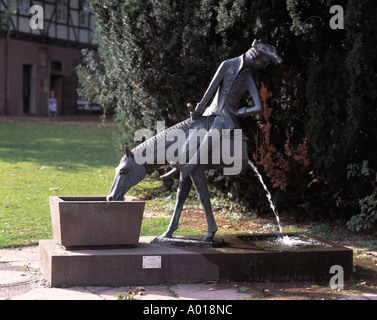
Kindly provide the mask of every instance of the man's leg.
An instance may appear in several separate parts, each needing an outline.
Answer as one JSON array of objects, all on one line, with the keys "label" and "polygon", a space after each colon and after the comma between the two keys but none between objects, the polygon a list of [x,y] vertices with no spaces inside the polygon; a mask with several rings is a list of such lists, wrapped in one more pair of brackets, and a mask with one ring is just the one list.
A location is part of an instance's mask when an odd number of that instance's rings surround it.
[{"label": "man's leg", "polygon": [[[193,170],[200,164],[204,165],[208,164],[210,152],[213,150],[214,143],[219,145],[220,141],[220,130],[216,128],[211,128],[206,134],[203,140],[200,144],[198,148],[187,164],[180,168],[183,178],[187,178]],[[219,152],[217,157],[221,157]],[[212,160],[214,158],[212,154]],[[218,160],[220,164],[220,158]]]},{"label": "man's leg", "polygon": [[176,198],[176,203],[172,218],[171,219],[169,226],[167,230],[164,234],[161,235],[162,238],[171,238],[175,230],[179,229],[178,228],[180,216],[183,208],[184,203],[190,191],[192,184],[192,180],[189,178],[183,178],[181,174],[178,188]]}]

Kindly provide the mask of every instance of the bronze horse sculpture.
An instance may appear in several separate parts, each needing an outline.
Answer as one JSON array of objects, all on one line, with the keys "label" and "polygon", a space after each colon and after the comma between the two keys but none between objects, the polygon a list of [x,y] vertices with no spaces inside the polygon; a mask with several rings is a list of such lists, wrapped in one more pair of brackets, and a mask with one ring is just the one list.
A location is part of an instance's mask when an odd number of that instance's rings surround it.
[{"label": "bronze horse sculpture", "polygon": [[[171,164],[167,159],[164,163],[150,163],[138,164],[135,155],[149,147],[156,149],[158,140],[166,137],[169,132],[177,129],[189,134],[189,129],[207,124],[207,117],[200,117],[194,120],[188,119],[166,130],[147,140],[135,148],[131,150],[126,146],[123,149],[124,155],[121,160],[119,165],[116,169],[116,175],[112,186],[107,198],[108,201],[119,201],[130,188],[138,183],[150,172],[164,164]],[[180,175],[175,207],[171,221],[167,231],[160,237],[166,237],[170,238],[178,227],[178,224],[183,206],[193,184],[203,207],[208,227],[208,232],[203,240],[208,241],[212,241],[217,228],[215,220],[212,211],[210,200],[210,195],[207,186],[205,171],[206,168],[220,169],[228,165],[222,163],[218,164],[214,164],[210,155],[208,164],[200,164],[193,169],[188,177],[183,177],[182,172]],[[248,160],[246,149],[246,142],[242,140],[242,168],[246,165]],[[182,167],[179,165],[164,177],[165,179],[172,176]],[[170,147],[173,142],[166,141],[166,149]]]},{"label": "bronze horse sculpture", "polygon": [[[236,173],[248,164],[248,160],[246,138],[242,134],[237,118],[262,113],[262,103],[251,72],[252,69],[262,69],[272,62],[277,65],[282,62],[281,58],[277,55],[275,47],[255,40],[252,46],[246,53],[238,57],[224,61],[219,67],[202,99],[197,105],[195,109],[190,108],[191,117],[159,133],[131,150],[126,145],[123,149],[124,154],[117,168],[113,184],[107,197],[108,201],[120,201],[127,191],[142,180],[147,173],[163,165],[173,165],[174,169],[162,178],[168,178],[179,172],[180,174],[175,206],[172,218],[167,231],[160,237],[171,238],[177,229],[184,203],[193,184],[204,210],[207,223],[207,234],[203,240],[211,243],[217,230],[217,226],[212,211],[205,173],[205,169],[223,169],[224,173],[232,164],[224,155],[224,150],[232,150],[238,165]],[[254,103],[252,107],[240,107],[241,98],[247,93],[251,94]],[[192,132],[205,131],[204,138],[198,142],[196,137],[192,138]],[[147,152],[151,157],[150,161],[139,161]],[[174,155],[169,151],[175,149]],[[179,136],[183,139],[173,139]],[[209,100],[213,99],[210,105]]]}]

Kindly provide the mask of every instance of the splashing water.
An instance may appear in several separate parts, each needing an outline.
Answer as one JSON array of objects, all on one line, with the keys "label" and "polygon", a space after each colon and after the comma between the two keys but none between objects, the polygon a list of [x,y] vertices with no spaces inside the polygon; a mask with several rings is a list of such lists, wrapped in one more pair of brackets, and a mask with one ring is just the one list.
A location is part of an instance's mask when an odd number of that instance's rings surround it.
[{"label": "splashing water", "polygon": [[279,236],[275,241],[275,245],[279,245],[283,248],[288,248],[297,249],[310,247],[315,248],[330,247],[332,246],[323,243],[311,238],[304,235],[299,235],[295,236],[293,235],[287,236],[289,235],[282,235],[284,236]]},{"label": "splashing water", "polygon": [[303,234],[292,234],[288,235],[272,234],[274,235],[248,236],[240,236],[239,238],[261,249],[266,250],[289,250],[310,249],[327,248],[332,246],[327,244]]},{"label": "splashing water", "polygon": [[264,182],[262,177],[254,164],[249,160],[248,163],[258,178],[264,189],[271,209],[275,215],[278,226],[280,233],[278,237],[269,241],[263,241],[266,243],[262,245],[266,247],[266,244],[272,248],[294,248],[292,249],[299,248],[309,246],[328,246],[321,243],[313,239],[303,236],[299,236],[285,235],[282,233],[282,229],[280,223],[280,219],[276,208],[272,200],[271,195]]},{"label": "splashing water", "polygon": [[266,194],[270,207],[276,218],[276,219],[280,233],[282,233],[282,229],[280,223],[280,219],[276,208],[272,200],[272,199],[271,195],[264,182],[262,177],[254,164],[249,160],[248,163],[258,178],[263,187],[266,192]]}]

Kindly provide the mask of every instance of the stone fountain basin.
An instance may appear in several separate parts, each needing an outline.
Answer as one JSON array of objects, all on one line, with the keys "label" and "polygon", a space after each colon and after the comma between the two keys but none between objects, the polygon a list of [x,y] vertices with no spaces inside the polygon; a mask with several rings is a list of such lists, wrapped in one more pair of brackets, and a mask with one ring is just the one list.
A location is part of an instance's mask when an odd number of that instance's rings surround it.
[{"label": "stone fountain basin", "polygon": [[126,196],[123,201],[106,201],[106,197],[76,197],[50,196],[50,203],[53,237],[56,242],[65,247],[106,246],[131,245],[136,245],[139,241],[145,202],[130,196]]}]

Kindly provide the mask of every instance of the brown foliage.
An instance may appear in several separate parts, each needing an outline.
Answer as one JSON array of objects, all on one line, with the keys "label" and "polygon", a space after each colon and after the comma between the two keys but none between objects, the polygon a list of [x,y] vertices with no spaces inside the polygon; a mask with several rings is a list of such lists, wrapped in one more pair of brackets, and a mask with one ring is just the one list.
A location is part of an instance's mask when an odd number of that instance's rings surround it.
[{"label": "brown foliage", "polygon": [[284,147],[284,153],[278,150],[272,142],[271,144],[271,132],[272,126],[270,119],[272,112],[272,108],[268,106],[267,99],[271,97],[272,93],[265,86],[263,82],[261,85],[260,94],[263,105],[263,114],[265,122],[258,128],[257,133],[254,137],[256,145],[256,151],[253,156],[254,159],[258,165],[262,166],[267,176],[269,177],[273,187],[285,191],[287,186],[287,174],[291,169],[289,161],[289,158],[292,158],[305,166],[309,164],[307,157],[308,144],[304,138],[303,142],[297,146],[296,150],[292,150],[293,148],[291,144],[289,135],[287,130],[287,138]]}]

